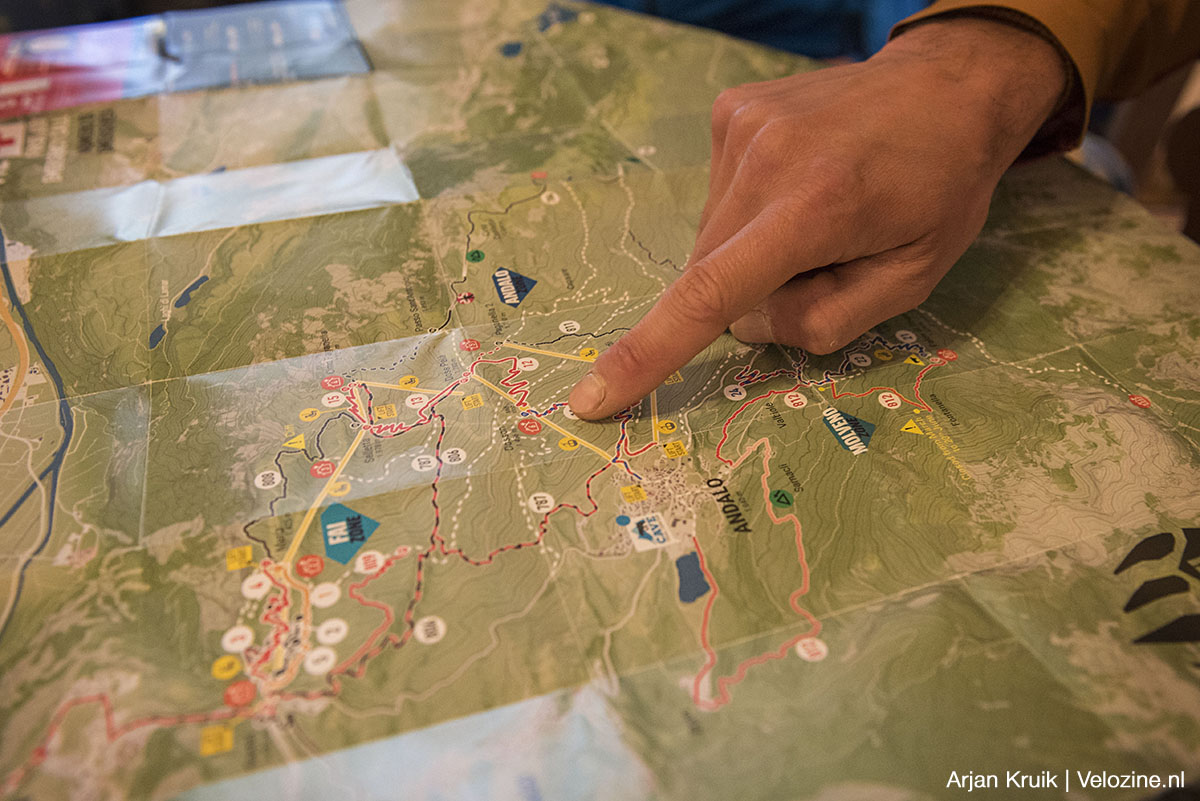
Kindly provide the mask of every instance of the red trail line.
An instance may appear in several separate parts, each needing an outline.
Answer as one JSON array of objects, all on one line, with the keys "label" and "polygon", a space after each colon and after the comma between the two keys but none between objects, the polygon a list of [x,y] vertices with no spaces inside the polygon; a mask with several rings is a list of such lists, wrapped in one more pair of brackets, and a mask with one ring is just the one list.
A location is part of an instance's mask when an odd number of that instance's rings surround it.
[{"label": "red trail line", "polygon": [[271,638],[271,643],[254,662],[251,666],[251,672],[258,678],[263,678],[258,670],[270,657],[273,652],[290,630],[290,625],[280,617],[280,611],[289,607],[289,589],[278,582],[268,569],[270,565],[264,562],[263,573],[273,585],[281,591],[282,595],[275,595],[268,599],[266,610],[260,619],[274,628]]},{"label": "red trail line", "polygon": [[186,714],[173,716],[152,716],[130,721],[121,726],[116,725],[112,704],[107,694],[98,693],[68,700],[59,707],[52,719],[45,735],[24,765],[16,769],[7,777],[3,789],[5,793],[13,792],[20,785],[28,771],[39,765],[47,758],[49,744],[54,738],[69,712],[76,707],[96,703],[101,705],[104,716],[106,741],[110,744],[133,731],[150,726],[170,726],[230,719],[244,713],[236,709],[225,706],[211,712]]},{"label": "red trail line", "polygon": [[712,698],[702,698],[701,688],[705,679],[717,665],[717,654],[710,641],[709,629],[712,609],[719,591],[714,577],[709,569],[697,537],[692,538],[702,570],[713,591],[703,610],[700,637],[707,659],[693,681],[693,702],[702,709],[715,710],[731,701],[730,688],[743,681],[751,668],[769,661],[781,659],[801,640],[818,636],[821,629],[821,623],[798,603],[810,589],[810,571],[804,550],[801,525],[794,513],[778,518],[769,499],[770,460],[772,452],[769,440],[761,438],[730,466],[735,469],[761,445],[763,446],[763,473],[761,481],[765,504],[772,522],[776,524],[791,522],[794,528],[797,557],[802,573],[802,584],[788,596],[789,607],[809,623],[809,629],[788,639],[775,650],[744,660],[730,676],[717,678],[717,695]]},{"label": "red trail line", "polygon": [[[810,589],[810,572],[803,545],[801,524],[795,514],[777,517],[769,497],[770,460],[772,452],[769,440],[765,436],[748,449],[735,462],[721,456],[721,450],[728,440],[730,426],[740,414],[757,402],[773,395],[796,391],[804,382],[800,382],[789,389],[771,391],[747,400],[726,420],[716,451],[717,458],[732,470],[741,465],[760,444],[764,446],[762,484],[765,505],[773,524],[780,524],[790,521],[794,527],[797,558],[802,570],[802,585],[788,596],[789,606],[809,623],[809,630],[787,640],[775,650],[744,660],[731,675],[718,678],[716,698],[701,698],[701,685],[717,664],[717,653],[710,643],[709,630],[712,609],[719,592],[715,579],[710,571],[697,538],[692,537],[702,571],[713,589],[702,614],[700,639],[707,658],[693,683],[693,701],[699,707],[712,710],[727,704],[731,700],[730,688],[743,680],[751,668],[769,661],[785,658],[789,650],[803,639],[819,636],[821,623],[798,603]],[[945,364],[943,359],[935,358],[918,373],[913,389],[917,402],[907,401],[892,387],[874,387],[864,393],[837,393],[834,380],[830,381],[832,399],[843,397],[864,397],[879,391],[891,391],[911,405],[929,411],[933,409],[920,397],[920,385],[925,375],[933,368]],[[758,375],[750,375],[747,383],[755,381]]]},{"label": "red trail line", "polygon": [[[745,401],[726,421],[722,429],[722,436],[714,452],[719,460],[730,467],[736,467],[734,462],[721,456],[721,449],[725,444],[728,438],[728,428],[742,412],[758,401],[774,395],[790,393],[799,389],[802,384],[798,383],[787,389],[770,391]],[[745,454],[737,463],[739,464],[745,458]]]},{"label": "red trail line", "polygon": [[939,357],[933,357],[928,364],[920,370],[915,380],[913,390],[916,401],[908,401],[899,391],[892,387],[875,386],[863,393],[838,393],[836,389],[836,381],[830,380],[830,387],[832,399],[836,399],[844,397],[853,397],[858,398],[865,397],[880,391],[889,391],[894,393],[906,403],[926,411],[932,411],[932,408],[920,397],[920,386],[926,374],[935,367],[945,365],[945,361]]}]

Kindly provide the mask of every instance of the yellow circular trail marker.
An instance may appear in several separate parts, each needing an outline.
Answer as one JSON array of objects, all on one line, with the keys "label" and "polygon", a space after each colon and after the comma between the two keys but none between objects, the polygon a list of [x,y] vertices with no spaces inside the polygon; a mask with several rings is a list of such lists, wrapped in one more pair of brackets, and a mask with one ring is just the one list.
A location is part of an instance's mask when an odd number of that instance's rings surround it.
[{"label": "yellow circular trail marker", "polygon": [[212,676],[217,679],[223,681],[230,679],[242,671],[242,663],[238,656],[227,654],[217,658],[212,664],[211,671]]}]

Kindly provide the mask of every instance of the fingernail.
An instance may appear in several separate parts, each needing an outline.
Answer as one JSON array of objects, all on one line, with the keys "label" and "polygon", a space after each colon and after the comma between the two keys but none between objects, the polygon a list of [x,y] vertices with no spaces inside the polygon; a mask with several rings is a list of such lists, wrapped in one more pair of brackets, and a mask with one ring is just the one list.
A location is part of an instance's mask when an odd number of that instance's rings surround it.
[{"label": "fingernail", "polygon": [[730,325],[729,330],[734,337],[743,342],[752,343],[770,342],[773,338],[768,317],[761,310],[755,309],[747,313]]},{"label": "fingernail", "polygon": [[606,389],[604,380],[593,372],[589,372],[575,387],[570,394],[568,401],[571,410],[579,416],[587,417],[595,413],[604,401]]}]

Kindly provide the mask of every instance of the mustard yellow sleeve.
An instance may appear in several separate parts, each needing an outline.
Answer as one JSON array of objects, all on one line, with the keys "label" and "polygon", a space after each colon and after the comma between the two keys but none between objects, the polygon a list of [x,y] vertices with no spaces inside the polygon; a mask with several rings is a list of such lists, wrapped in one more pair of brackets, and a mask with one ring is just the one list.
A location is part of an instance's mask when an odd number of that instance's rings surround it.
[{"label": "mustard yellow sleeve", "polygon": [[939,0],[928,9],[899,23],[892,31],[893,38],[912,25],[936,16],[963,14],[996,18],[1040,33],[1050,39],[1075,68],[1075,83],[1051,120],[1035,138],[1044,150],[1070,147],[1082,137],[1091,106],[1095,99],[1118,99],[1138,93],[1175,68],[1200,57],[1200,0],[1014,0],[998,3],[981,3],[968,0]]}]

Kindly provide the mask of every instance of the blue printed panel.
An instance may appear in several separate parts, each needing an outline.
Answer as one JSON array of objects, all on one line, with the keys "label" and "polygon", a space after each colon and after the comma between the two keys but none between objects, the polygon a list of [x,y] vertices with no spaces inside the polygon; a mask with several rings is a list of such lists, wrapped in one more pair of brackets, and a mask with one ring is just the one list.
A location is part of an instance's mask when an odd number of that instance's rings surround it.
[{"label": "blue printed panel", "polygon": [[493,273],[492,277],[499,298],[504,304],[516,308],[531,290],[537,282],[512,270],[500,269]]},{"label": "blue printed panel", "polygon": [[325,543],[325,550],[327,557],[342,564],[348,564],[355,556],[379,525],[376,521],[357,512],[342,504],[334,504],[325,509],[321,514],[321,521]]},{"label": "blue printed panel", "polygon": [[824,422],[831,433],[836,437],[843,448],[857,455],[866,451],[875,429],[875,425],[829,406],[823,413]]}]

